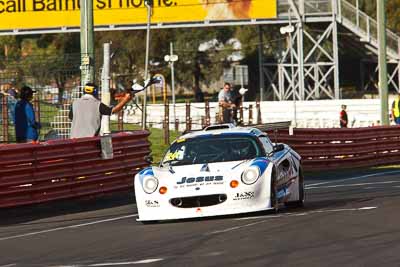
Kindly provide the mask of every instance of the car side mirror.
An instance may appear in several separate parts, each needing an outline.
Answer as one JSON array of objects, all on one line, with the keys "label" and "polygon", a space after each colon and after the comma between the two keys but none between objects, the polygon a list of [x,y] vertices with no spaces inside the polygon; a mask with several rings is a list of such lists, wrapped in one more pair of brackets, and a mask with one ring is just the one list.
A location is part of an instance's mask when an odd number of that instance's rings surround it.
[{"label": "car side mirror", "polygon": [[153,162],[153,156],[151,155],[148,155],[144,156],[144,159],[146,163],[152,164]]},{"label": "car side mirror", "polygon": [[274,153],[277,152],[283,151],[285,148],[283,144],[276,144],[275,146],[274,144],[273,151]]}]

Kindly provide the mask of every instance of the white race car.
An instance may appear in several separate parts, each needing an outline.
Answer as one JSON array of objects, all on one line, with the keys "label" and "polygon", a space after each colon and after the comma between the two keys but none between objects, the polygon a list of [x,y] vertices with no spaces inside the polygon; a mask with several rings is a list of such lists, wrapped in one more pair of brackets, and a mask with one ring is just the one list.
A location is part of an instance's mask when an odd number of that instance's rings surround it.
[{"label": "white race car", "polygon": [[304,187],[304,181],[301,165],[301,157],[286,144],[273,144],[265,133],[255,128],[245,128],[222,125],[215,127],[209,127],[202,131],[188,133],[175,140],[169,148],[158,167],[149,167],[136,174],[134,183],[137,207],[139,216],[137,220],[144,223],[157,221],[234,214],[271,210],[277,211],[281,206],[302,206],[305,198]]}]

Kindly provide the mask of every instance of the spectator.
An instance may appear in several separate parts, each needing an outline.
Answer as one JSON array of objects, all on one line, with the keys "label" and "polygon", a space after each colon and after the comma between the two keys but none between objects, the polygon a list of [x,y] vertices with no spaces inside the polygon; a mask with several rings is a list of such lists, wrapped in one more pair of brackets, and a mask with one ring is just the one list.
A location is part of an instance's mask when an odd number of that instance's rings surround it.
[{"label": "spectator", "polygon": [[347,106],[346,105],[342,105],[341,107],[342,109],[340,113],[340,127],[343,128],[347,128],[348,124],[348,116],[346,110]]},{"label": "spectator", "polygon": [[16,103],[15,108],[15,125],[16,141],[19,143],[29,142],[38,140],[39,136],[38,132],[41,127],[40,124],[36,120],[35,116],[35,112],[32,105],[30,101],[33,99],[33,94],[36,92],[28,86],[21,87],[20,97],[21,99]]},{"label": "spectator", "polygon": [[393,101],[392,106],[392,115],[394,122],[398,125],[400,125],[400,103],[399,105],[400,99],[400,91],[398,94],[398,97]]},{"label": "spectator", "polygon": [[221,108],[222,106],[222,119],[223,123],[231,123],[232,121],[232,109],[235,108],[234,100],[232,95],[230,83],[226,82],[221,90],[218,95],[218,101]]},{"label": "spectator", "polygon": [[69,113],[69,117],[72,121],[71,134],[70,138],[92,137],[98,135],[100,131],[101,121],[101,115],[107,115],[109,116],[114,113],[118,113],[123,107],[127,103],[132,99],[129,87],[129,92],[125,92],[125,93],[121,100],[115,107],[111,107],[104,104],[98,99],[98,89],[96,85],[92,83],[87,83],[84,87],[84,95],[79,99],[73,102],[72,107]]},{"label": "spectator", "polygon": [[14,87],[10,87],[6,92],[7,96],[7,101],[9,116],[10,119],[13,123],[15,120],[15,108],[17,101],[17,92]]}]

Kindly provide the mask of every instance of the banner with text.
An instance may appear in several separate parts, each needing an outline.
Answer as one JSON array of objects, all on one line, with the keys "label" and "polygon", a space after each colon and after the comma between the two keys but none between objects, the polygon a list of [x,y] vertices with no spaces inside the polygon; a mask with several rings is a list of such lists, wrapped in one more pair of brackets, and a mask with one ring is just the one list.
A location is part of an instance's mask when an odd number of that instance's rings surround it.
[{"label": "banner with text", "polygon": [[[203,21],[222,21],[275,18],[277,15],[277,0],[154,0],[154,5],[151,23],[179,23]],[[27,29],[69,27],[79,27],[80,23],[80,0],[0,0],[0,30]],[[147,22],[147,10],[144,4],[144,0],[93,0],[94,16],[94,20],[95,26],[110,25],[121,25],[144,24]]]}]

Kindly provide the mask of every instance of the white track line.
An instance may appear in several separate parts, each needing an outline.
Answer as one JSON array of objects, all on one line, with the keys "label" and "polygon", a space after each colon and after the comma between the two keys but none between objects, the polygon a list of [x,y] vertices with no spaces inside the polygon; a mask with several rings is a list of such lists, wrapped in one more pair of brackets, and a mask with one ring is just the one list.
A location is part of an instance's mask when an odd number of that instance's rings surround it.
[{"label": "white track line", "polygon": [[[236,221],[246,220],[263,219],[272,219],[285,217],[289,217],[304,216],[317,213],[341,212],[350,211],[362,211],[376,209],[378,208],[375,206],[368,206],[366,207],[357,208],[329,209],[325,209],[306,212],[298,213],[283,213],[280,215],[268,215],[262,216],[248,217],[233,219]],[[266,220],[262,221],[265,222]]]},{"label": "white track line", "polygon": [[134,215],[130,215],[118,217],[107,219],[80,224],[61,227],[45,230],[23,234],[5,237],[0,238],[0,241],[8,240],[13,239],[24,237],[32,236],[46,233],[58,231],[62,230],[71,229],[87,226],[97,224],[114,221],[130,218],[138,216],[138,214],[132,214]]},{"label": "white track line", "polygon": [[363,186],[370,185],[387,184],[400,183],[400,179],[399,181],[394,181],[376,182],[365,183],[349,184],[334,185],[320,186],[315,186],[309,187],[306,189],[316,189],[331,188],[346,187]]},{"label": "white track line", "polygon": [[384,172],[371,174],[359,176],[357,176],[349,178],[342,179],[329,181],[317,183],[305,185],[306,189],[313,186],[320,185],[328,184],[337,182],[346,181],[358,179],[362,179],[377,176],[395,174],[400,174],[400,171],[387,171],[389,172]]},{"label": "white track line", "polygon": [[101,263],[87,265],[85,266],[91,267],[95,267],[110,266],[127,265],[144,264],[152,263],[157,262],[164,260],[163,258],[157,258],[153,259],[148,259],[136,261],[119,262]]}]

